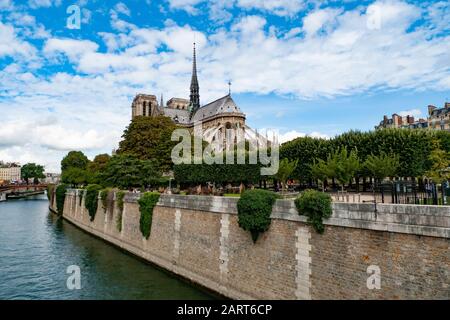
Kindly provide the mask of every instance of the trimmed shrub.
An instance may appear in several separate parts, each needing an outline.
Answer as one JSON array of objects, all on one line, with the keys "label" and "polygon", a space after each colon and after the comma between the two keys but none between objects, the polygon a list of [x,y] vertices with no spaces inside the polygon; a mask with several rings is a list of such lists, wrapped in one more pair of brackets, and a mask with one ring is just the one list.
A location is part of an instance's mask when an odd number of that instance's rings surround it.
[{"label": "trimmed shrub", "polygon": [[140,214],[141,212],[140,221],[140,229],[143,236],[147,239],[149,238],[151,229],[153,210],[160,198],[160,194],[153,192],[148,192],[143,195],[138,201],[140,208]]},{"label": "trimmed shrub", "polygon": [[325,228],[322,220],[331,217],[332,213],[332,209],[331,205],[332,201],[331,196],[325,193],[314,190],[306,190],[295,200],[295,204],[298,210],[300,215],[304,215],[308,217],[308,223],[313,226],[316,231],[321,234],[323,233]]},{"label": "trimmed shrub", "polygon": [[122,230],[122,219],[124,206],[124,202],[125,192],[121,191],[118,191],[116,195],[117,206],[119,210],[117,219],[116,224],[118,231],[121,232]]},{"label": "trimmed shrub", "polygon": [[272,211],[272,208],[277,198],[276,194],[272,192],[264,190],[248,190],[242,194],[237,204],[238,212],[238,222],[240,227],[245,230],[250,231],[254,244],[257,241],[259,234],[268,230],[270,226],[271,222],[270,216]]},{"label": "trimmed shrub", "polygon": [[68,186],[64,184],[62,184],[57,186],[55,194],[56,198],[56,202],[57,212],[59,215],[63,215],[64,205],[66,193]]},{"label": "trimmed shrub", "polygon": [[85,204],[85,206],[88,211],[90,218],[91,221],[94,221],[97,210],[98,204],[98,197],[99,191],[103,188],[99,185],[94,185],[88,185],[86,189]]}]

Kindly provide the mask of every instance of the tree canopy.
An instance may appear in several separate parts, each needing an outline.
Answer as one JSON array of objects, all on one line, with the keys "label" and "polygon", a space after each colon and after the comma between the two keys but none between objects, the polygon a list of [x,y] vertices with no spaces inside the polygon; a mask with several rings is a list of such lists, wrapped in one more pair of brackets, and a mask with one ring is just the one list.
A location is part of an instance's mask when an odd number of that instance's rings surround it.
[{"label": "tree canopy", "polygon": [[169,171],[173,166],[171,158],[171,151],[177,143],[170,140],[173,132],[177,127],[170,118],[163,116],[158,116],[156,117],[136,117],[126,129],[122,137],[123,139],[120,143],[119,148],[117,153],[122,155],[125,154],[129,154],[134,156],[141,160],[152,160],[163,171]]},{"label": "tree canopy", "polygon": [[432,163],[431,167],[425,174],[426,177],[430,178],[433,182],[437,183],[441,183],[450,179],[450,153],[438,148],[438,149],[433,150],[430,156],[430,160]]},{"label": "tree canopy", "polygon": [[[370,156],[383,154],[398,158],[399,163],[393,175],[400,177],[417,177],[422,176],[431,168],[432,162],[429,157],[434,149],[435,141],[440,143],[442,150],[450,153],[450,133],[443,131],[404,129],[385,129],[376,131],[367,132],[351,131],[335,137],[329,140],[306,137],[296,139],[283,144],[280,149],[280,157],[292,160],[298,159],[299,163],[293,175],[296,179],[305,182],[312,178],[319,179],[323,176],[320,171],[320,167],[324,168],[320,160],[327,161],[328,155],[345,147],[349,152],[356,150],[360,162],[364,163]],[[356,174],[369,177],[374,174],[367,171],[365,166],[361,166]]]},{"label": "tree canopy", "polygon": [[26,181],[27,185],[29,183],[29,179],[34,179],[36,183],[37,179],[41,179],[45,178],[44,171],[44,166],[35,164],[36,163],[29,163],[22,166],[21,170],[21,174],[22,178]]},{"label": "tree canopy", "polygon": [[79,151],[71,151],[65,156],[61,162],[61,179],[63,183],[68,184],[74,186],[86,184],[89,182],[92,177],[87,173],[87,168],[90,162],[83,152]]},{"label": "tree canopy", "polygon": [[65,156],[61,162],[61,171],[63,172],[68,169],[71,168],[77,168],[85,170],[86,169],[89,162],[89,159],[85,156],[83,152],[79,151],[71,151]]},{"label": "tree canopy", "polygon": [[366,160],[363,165],[363,166],[369,173],[373,177],[379,180],[382,180],[387,177],[394,177],[400,164],[398,155],[389,155],[384,152],[380,153],[382,154],[376,155],[370,155]]},{"label": "tree canopy", "polygon": [[113,156],[99,176],[102,185],[110,187],[119,187],[124,189],[128,189],[134,187],[147,187],[159,184],[162,179],[160,171],[159,171],[155,162],[150,160],[142,160],[132,155],[121,154],[123,155],[119,155]]},{"label": "tree canopy", "polygon": [[89,162],[87,169],[89,172],[94,174],[103,171],[106,167],[108,163],[111,158],[111,156],[107,154],[100,154],[96,156],[93,161]]}]

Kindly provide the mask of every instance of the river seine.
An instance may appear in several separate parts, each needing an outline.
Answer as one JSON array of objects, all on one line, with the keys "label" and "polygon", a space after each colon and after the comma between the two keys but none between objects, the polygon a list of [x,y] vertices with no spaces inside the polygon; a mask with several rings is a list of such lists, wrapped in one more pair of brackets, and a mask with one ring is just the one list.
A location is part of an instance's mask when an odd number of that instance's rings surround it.
[{"label": "river seine", "polygon": [[[168,299],[213,299],[211,295],[140,260],[102,241],[87,234],[49,212],[47,197],[43,195],[23,200],[13,200],[0,203],[0,299],[101,299],[135,299],[139,300]],[[68,290],[67,281],[72,274],[67,273],[68,266],[78,266],[80,271],[81,289]]]}]

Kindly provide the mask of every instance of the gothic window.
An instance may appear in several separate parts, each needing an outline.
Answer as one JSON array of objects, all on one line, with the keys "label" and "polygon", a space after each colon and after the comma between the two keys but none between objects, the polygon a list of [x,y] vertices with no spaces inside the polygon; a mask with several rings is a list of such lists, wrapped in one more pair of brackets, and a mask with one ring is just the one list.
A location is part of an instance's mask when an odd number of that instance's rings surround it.
[{"label": "gothic window", "polygon": [[146,113],[147,109],[146,111],[147,105],[146,107],[146,103],[144,100],[143,105],[143,116],[146,116]]}]

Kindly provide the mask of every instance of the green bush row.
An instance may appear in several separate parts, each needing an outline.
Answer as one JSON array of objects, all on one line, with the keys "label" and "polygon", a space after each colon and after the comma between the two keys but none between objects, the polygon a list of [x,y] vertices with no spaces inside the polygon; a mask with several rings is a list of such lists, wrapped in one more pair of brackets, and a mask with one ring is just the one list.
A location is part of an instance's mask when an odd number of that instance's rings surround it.
[{"label": "green bush row", "polygon": [[175,180],[182,183],[193,184],[200,184],[209,182],[222,183],[257,183],[261,180],[260,165],[252,164],[214,164],[210,165],[206,164],[182,164],[174,166],[174,172]]},{"label": "green bush row", "polygon": [[[258,240],[259,234],[268,230],[271,223],[271,215],[273,206],[277,198],[276,194],[272,192],[264,190],[248,190],[243,193],[237,204],[238,212],[238,223],[241,228],[250,232],[254,243]],[[332,215],[331,198],[328,194],[312,190],[306,190],[294,201],[300,215],[304,215],[308,217],[308,222],[317,232],[322,234],[324,231],[323,219],[327,219]]]},{"label": "green bush row", "polygon": [[[270,226],[272,209],[278,197],[274,192],[256,189],[246,191],[242,194],[237,203],[238,215],[238,223],[241,228],[250,232],[253,241],[255,244],[260,234],[268,230]],[[324,228],[323,220],[328,218],[332,215],[331,198],[328,194],[314,190],[305,190],[295,201],[296,207],[300,215],[304,215],[308,217],[308,223],[319,233],[324,233]],[[148,239],[150,235],[152,220],[153,210],[160,198],[160,193],[148,192],[143,195],[138,201],[140,212],[140,230],[143,236]],[[107,197],[110,190],[102,190],[101,185],[89,185],[86,189],[85,206],[89,213],[91,221],[94,221],[98,205],[99,192],[105,210]],[[67,185],[59,185],[56,189],[57,212],[62,216],[65,196]],[[117,222],[117,230],[122,231],[122,217],[124,202],[125,192],[119,191],[116,196],[117,204],[119,211]]]}]

